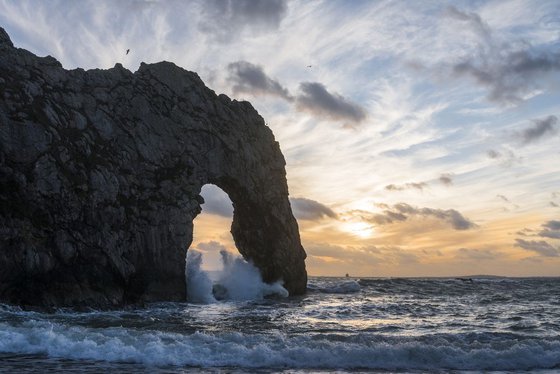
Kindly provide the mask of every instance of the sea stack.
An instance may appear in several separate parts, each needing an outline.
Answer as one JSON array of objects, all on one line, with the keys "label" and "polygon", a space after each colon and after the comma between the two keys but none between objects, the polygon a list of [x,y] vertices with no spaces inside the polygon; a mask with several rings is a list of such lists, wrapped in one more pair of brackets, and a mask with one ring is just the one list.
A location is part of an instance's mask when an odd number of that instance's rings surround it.
[{"label": "sea stack", "polygon": [[114,307],[152,301],[180,301],[186,299],[185,257],[193,235],[193,220],[201,211],[201,187],[208,183],[216,184],[229,195],[234,207],[234,216],[231,231],[239,252],[258,267],[265,282],[282,281],[291,295],[302,294],[306,288],[305,254],[289,201],[284,158],[272,132],[250,103],[232,100],[207,88],[198,76],[169,62],[142,65],[134,74],[119,64],[108,70],[65,70],[54,57],[38,57],[28,51],[15,48],[6,32],[0,27],[0,301],[20,305]]}]

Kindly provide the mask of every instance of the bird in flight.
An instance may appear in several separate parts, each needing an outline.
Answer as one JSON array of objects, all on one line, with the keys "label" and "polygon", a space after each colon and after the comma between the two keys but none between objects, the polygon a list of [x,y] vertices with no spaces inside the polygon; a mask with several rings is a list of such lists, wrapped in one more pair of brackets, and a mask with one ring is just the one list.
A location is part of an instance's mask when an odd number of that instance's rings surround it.
[{"label": "bird in flight", "polygon": [[130,49],[127,49],[126,51],[126,55],[128,55],[130,51]]},{"label": "bird in flight", "polygon": [[311,65],[306,66],[309,68],[310,68],[313,66]]}]

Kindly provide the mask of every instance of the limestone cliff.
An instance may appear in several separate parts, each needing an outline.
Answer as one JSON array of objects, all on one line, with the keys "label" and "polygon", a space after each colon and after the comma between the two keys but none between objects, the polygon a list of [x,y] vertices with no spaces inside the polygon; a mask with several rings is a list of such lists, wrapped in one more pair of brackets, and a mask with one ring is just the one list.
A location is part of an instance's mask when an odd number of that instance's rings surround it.
[{"label": "limestone cliff", "polygon": [[38,57],[25,50],[14,48],[6,32],[0,28],[0,302],[43,306],[80,305],[107,307],[147,301],[178,301],[186,299],[185,254],[192,240],[193,220],[201,210],[200,188],[208,182],[217,185],[228,194],[235,206],[231,231],[239,252],[258,267],[265,281],[283,280],[290,294],[302,294],[306,287],[305,255],[289,202],[284,159],[271,131],[249,103],[233,101],[208,89],[196,74],[182,69],[171,63],[142,64],[137,72],[132,73],[118,64],[107,70],[66,70],[52,57]]}]

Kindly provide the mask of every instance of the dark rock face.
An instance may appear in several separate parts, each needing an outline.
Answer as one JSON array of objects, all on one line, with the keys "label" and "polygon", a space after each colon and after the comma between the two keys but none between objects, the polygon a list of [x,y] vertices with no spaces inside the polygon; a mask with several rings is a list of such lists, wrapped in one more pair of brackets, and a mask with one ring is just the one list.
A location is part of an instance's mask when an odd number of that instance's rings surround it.
[{"label": "dark rock face", "polygon": [[167,62],[142,66],[133,74],[118,64],[110,70],[65,70],[52,56],[40,58],[25,50],[14,48],[7,34],[0,27],[0,301],[25,305],[109,307],[148,301],[178,301],[186,299],[185,254],[192,241],[193,220],[201,210],[200,188],[208,182],[217,185],[228,194],[234,205],[232,235],[241,254],[256,265],[267,283],[281,279],[291,294],[302,294],[306,287],[305,253],[300,242],[298,228],[289,204],[284,159],[271,131],[249,103],[233,101],[206,88],[198,76]]}]

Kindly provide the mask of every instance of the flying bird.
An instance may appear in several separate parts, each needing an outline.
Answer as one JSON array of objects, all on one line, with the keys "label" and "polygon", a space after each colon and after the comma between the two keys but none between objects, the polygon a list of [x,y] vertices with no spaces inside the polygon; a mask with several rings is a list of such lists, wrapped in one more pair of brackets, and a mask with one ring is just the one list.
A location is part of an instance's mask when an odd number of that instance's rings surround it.
[{"label": "flying bird", "polygon": [[309,68],[310,68],[313,66],[311,65],[306,66]]},{"label": "flying bird", "polygon": [[130,51],[130,49],[127,49],[126,51],[126,55],[128,55]]}]

